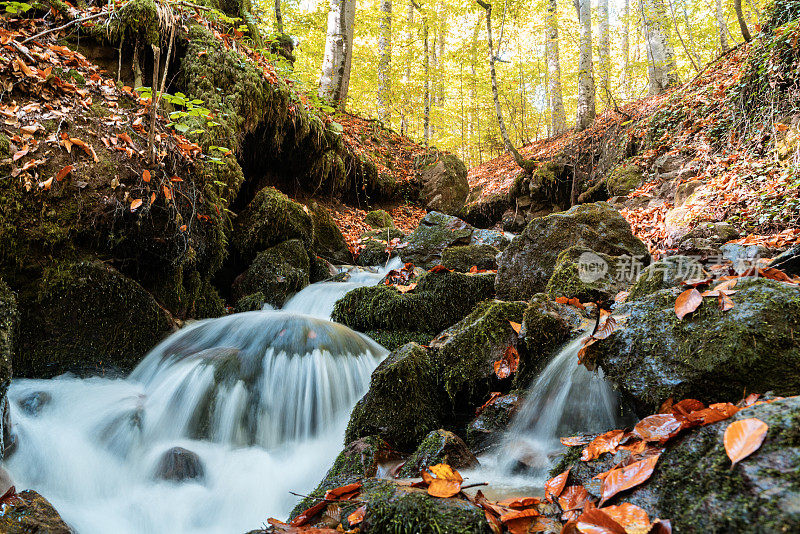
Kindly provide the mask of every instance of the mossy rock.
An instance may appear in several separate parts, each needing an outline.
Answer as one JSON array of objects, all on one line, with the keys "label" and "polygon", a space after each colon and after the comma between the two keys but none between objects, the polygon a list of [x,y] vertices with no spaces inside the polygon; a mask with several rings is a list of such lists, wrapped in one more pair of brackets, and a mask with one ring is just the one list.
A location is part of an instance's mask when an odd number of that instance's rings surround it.
[{"label": "mossy rock", "polygon": [[391,216],[387,211],[380,209],[382,210],[375,210],[368,212],[363,221],[371,227],[376,229],[387,228],[394,228],[395,226]]},{"label": "mossy rock", "polygon": [[415,290],[404,294],[391,286],[380,285],[358,288],[348,293],[335,304],[332,319],[363,333],[374,330],[437,333],[461,320],[472,311],[477,304],[493,295],[494,274],[482,274],[472,275],[454,272],[429,272],[419,277]]},{"label": "mossy rock", "polygon": [[739,282],[736,293],[731,296],[735,307],[726,311],[720,311],[716,298],[706,298],[696,311],[680,320],[674,312],[674,303],[681,289],[661,290],[628,304],[626,326],[614,332],[610,337],[591,346],[588,355],[603,368],[606,378],[616,383],[623,395],[629,399],[640,414],[651,414],[666,399],[696,398],[704,402],[738,401],[744,392],[774,392],[781,395],[800,395],[800,337],[796,334],[800,328],[800,287],[759,278]]},{"label": "mossy rock", "polygon": [[610,196],[626,196],[632,191],[638,188],[643,182],[644,178],[643,169],[634,163],[626,162],[615,167],[609,174],[606,180],[606,188]]},{"label": "mossy rock", "polygon": [[389,242],[394,239],[402,239],[405,237],[403,233],[395,228],[391,227],[366,232],[360,236],[360,243],[362,248],[358,254],[356,261],[358,265],[367,267],[372,266],[383,266],[393,257],[397,256],[398,252],[394,250],[389,253],[386,252]]},{"label": "mossy rock", "polygon": [[428,209],[450,214],[456,214],[464,205],[469,193],[469,184],[467,180],[467,167],[456,155],[435,150],[431,150],[428,154],[417,159],[416,164],[419,170],[419,176],[423,186],[421,194],[421,201]]},{"label": "mossy rock", "polygon": [[353,258],[349,250],[345,239],[341,231],[328,211],[325,207],[313,201],[310,206],[312,222],[313,222],[313,251],[319,256],[333,263],[340,264],[352,264]]},{"label": "mossy rock", "polygon": [[417,343],[421,345],[428,345],[434,334],[424,332],[393,330],[369,330],[364,333],[372,339],[377,342],[385,348],[391,351],[395,350],[408,343]]},{"label": "mossy rock", "polygon": [[291,200],[284,194],[272,187],[267,187],[260,191],[241,214],[237,217],[233,237],[233,244],[243,259],[254,257],[257,253],[287,240],[299,240],[303,247],[309,248],[313,245],[314,229],[312,218],[303,206]]},{"label": "mossy rock", "polygon": [[362,480],[376,476],[380,465],[397,458],[398,454],[392,450],[388,443],[377,436],[368,436],[349,442],[339,454],[323,479],[311,493],[297,504],[289,516],[291,520],[317,502],[316,500],[324,495],[326,491]]},{"label": "mossy rock", "polygon": [[404,262],[410,262],[417,266],[429,269],[441,262],[442,253],[446,248],[459,245],[466,245],[470,244],[473,228],[461,219],[435,211],[427,214],[420,222],[418,227],[408,239],[408,245],[399,253]]},{"label": "mossy rock", "polygon": [[133,0],[121,6],[116,17],[112,17],[107,30],[111,39],[115,42],[126,40],[131,44],[138,39],[142,47],[146,44],[159,46],[161,38],[160,16],[157,8],[158,4],[153,0]]},{"label": "mossy rock", "polygon": [[330,262],[324,258],[318,256],[311,251],[309,253],[309,279],[310,283],[314,283],[331,279],[339,274],[338,269]]},{"label": "mossy rock", "polygon": [[267,302],[266,298],[263,293],[257,292],[241,298],[236,302],[235,309],[236,314],[250,311],[258,311],[262,310]]},{"label": "mossy rock", "polygon": [[441,426],[442,410],[429,350],[415,343],[410,343],[391,353],[373,372],[369,390],[353,409],[345,435],[345,441],[349,442],[371,435],[378,435],[399,450],[413,450],[427,434]]},{"label": "mossy rock", "polygon": [[17,494],[16,499],[11,499],[9,503],[4,506],[3,512],[0,516],[0,531],[7,534],[26,534],[30,533],[51,534],[72,534],[72,531],[49,502],[34,490],[26,490]]},{"label": "mossy rock", "polygon": [[[0,406],[5,407],[5,411],[0,414],[0,434],[6,447],[13,442],[10,425],[7,419],[7,407],[6,394],[11,381],[12,373],[12,361],[15,347],[19,316],[16,295],[0,278]],[[4,451],[0,451],[1,460]]]},{"label": "mossy rock", "polygon": [[37,292],[20,297],[21,319],[18,348],[13,359],[14,375],[23,377],[48,378],[68,371],[87,372],[98,372],[107,368],[125,371],[131,370],[158,341],[172,331],[173,326],[170,316],[139,284],[102,262],[87,262],[57,265],[47,271],[38,284]]},{"label": "mossy rock", "polygon": [[456,271],[463,272],[467,272],[474,266],[481,270],[493,270],[497,268],[496,256],[500,252],[491,245],[465,245],[447,248],[442,252],[441,263],[446,268]]},{"label": "mossy rock", "polygon": [[[471,413],[487,399],[491,391],[509,390],[514,379],[510,377],[502,381],[496,377],[493,366],[495,361],[500,360],[508,347],[519,347],[519,338],[509,321],[520,323],[527,306],[526,302],[506,302],[494,300],[482,302],[464,319],[441,333],[430,345],[434,351],[434,358],[438,371],[437,375],[451,401],[461,409]],[[524,359],[526,354],[522,353],[520,359]]]},{"label": "mossy rock", "polygon": [[599,253],[617,256],[629,255],[637,258],[645,264],[649,263],[649,256],[645,244],[633,235],[629,223],[606,201],[575,206],[567,211],[533,219],[521,234],[514,238],[509,246],[502,252],[498,261],[498,273],[496,285],[498,297],[507,300],[528,299],[534,294],[545,290],[548,281],[552,275],[561,252],[573,246],[587,247]]},{"label": "mossy rock", "polygon": [[769,265],[771,267],[777,268],[782,270],[791,276],[800,276],[800,245],[795,245],[788,250],[774,258]]},{"label": "mossy rock", "polygon": [[446,464],[457,470],[474,468],[479,464],[478,460],[460,437],[449,431],[441,429],[431,432],[426,436],[415,451],[406,461],[398,473],[398,477],[411,478],[419,477],[422,470],[427,467],[442,463]]},{"label": "mossy rock", "polygon": [[522,403],[523,397],[519,392],[511,392],[498,398],[491,404],[485,407],[482,412],[469,423],[466,430],[466,442],[470,448],[478,453],[500,442],[503,436]]},{"label": "mossy rock", "polygon": [[[800,398],[794,397],[744,409],[728,420],[688,431],[668,442],[650,479],[642,485],[613,497],[607,504],[614,505],[627,501],[645,509],[651,517],[668,518],[678,531],[695,534],[717,532],[755,533],[794,532],[800,530],[800,510],[797,505],[800,494],[800,435]],[[755,452],[732,467],[724,447],[724,432],[733,421],[758,418],[769,426],[763,443]],[[620,458],[607,455],[589,463],[577,461],[582,447],[573,447],[573,467],[568,484],[586,484],[589,488],[594,475],[613,466]]]},{"label": "mossy rock", "polygon": [[694,258],[686,256],[670,256],[653,263],[642,270],[630,290],[628,300],[635,300],[660,290],[674,287],[687,280],[704,278],[706,274],[701,264]]},{"label": "mossy rock", "polygon": [[576,298],[583,302],[600,302],[602,307],[607,308],[612,304],[615,296],[632,282],[632,275],[633,269],[625,269],[628,264],[632,267],[639,263],[633,257],[613,256],[596,252],[586,247],[573,246],[559,254],[554,271],[546,286],[546,292],[549,297],[554,300],[559,297]]},{"label": "mossy rock", "polygon": [[304,288],[309,284],[309,258],[303,242],[297,239],[291,239],[259,253],[248,269],[234,281],[232,288],[234,297],[238,299],[257,293],[261,293],[266,302],[275,307],[281,307],[290,296]]},{"label": "mossy rock", "polygon": [[471,245],[490,245],[497,249],[498,251],[503,250],[507,247],[511,240],[503,231],[488,229],[479,229],[477,228],[473,230],[470,242]]}]

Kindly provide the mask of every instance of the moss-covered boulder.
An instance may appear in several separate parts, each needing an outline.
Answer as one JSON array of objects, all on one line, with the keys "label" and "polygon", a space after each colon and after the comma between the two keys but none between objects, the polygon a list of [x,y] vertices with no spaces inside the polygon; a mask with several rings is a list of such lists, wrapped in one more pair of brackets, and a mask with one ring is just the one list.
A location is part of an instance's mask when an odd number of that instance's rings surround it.
[{"label": "moss-covered boulder", "polygon": [[467,169],[464,163],[455,155],[448,153],[433,150],[424,156],[420,157],[416,163],[419,170],[419,174],[423,187],[421,194],[421,200],[428,209],[450,214],[456,214],[464,205],[469,192],[469,185],[467,179]]},{"label": "moss-covered boulder", "polygon": [[523,396],[515,391],[501,396],[483,409],[468,425],[466,431],[466,442],[471,449],[479,453],[487,448],[499,443],[512,420],[522,404]]},{"label": "moss-covered boulder", "polygon": [[394,249],[389,249],[389,243],[395,239],[404,239],[404,234],[399,230],[392,227],[384,228],[366,232],[360,236],[359,243],[360,248],[356,260],[357,264],[361,266],[382,266],[386,264],[389,259],[398,255],[398,251]]},{"label": "moss-covered boulder", "polygon": [[275,307],[281,307],[289,297],[309,284],[309,260],[307,251],[302,241],[293,238],[259,253],[248,269],[234,281],[232,288],[233,295],[237,300],[256,293],[263,295],[264,301]]},{"label": "moss-covered boulder", "polygon": [[69,371],[96,372],[105,368],[129,370],[163,337],[171,331],[173,326],[170,316],[139,284],[104,263],[87,261],[73,264],[57,265],[46,271],[36,290],[20,295],[21,316],[18,348],[12,361],[15,376],[47,378]]},{"label": "moss-covered boulder", "polygon": [[630,290],[629,300],[635,300],[660,290],[674,287],[687,280],[704,278],[706,274],[701,264],[694,257],[680,256],[670,256],[653,263],[642,270]]},{"label": "moss-covered boulder", "polygon": [[[527,304],[523,302],[506,302],[494,300],[480,303],[472,313],[456,324],[441,333],[430,345],[434,352],[434,360],[438,369],[438,377],[452,402],[462,410],[466,410],[470,415],[474,415],[474,409],[479,406],[488,398],[491,391],[509,390],[513,379],[510,377],[502,381],[496,377],[493,364],[502,358],[507,348],[519,346],[519,339],[510,322],[521,323]],[[524,359],[526,354],[520,354],[520,359]]]},{"label": "moss-covered boulder", "polygon": [[543,291],[555,268],[560,253],[572,246],[588,247],[596,252],[616,256],[627,255],[637,257],[645,264],[649,263],[649,256],[645,244],[634,236],[628,223],[611,205],[604,202],[576,206],[564,212],[533,219],[521,234],[514,238],[509,246],[502,252],[498,261],[498,273],[496,285],[498,297],[507,300],[529,299],[535,293]]},{"label": "moss-covered boulder", "polygon": [[625,162],[615,167],[609,174],[605,182],[609,196],[624,196],[636,189],[643,183],[644,176],[642,168],[635,163]]},{"label": "moss-covered boulder", "polygon": [[473,231],[470,242],[471,245],[489,245],[501,251],[507,247],[511,240],[503,231],[488,229],[480,229],[476,228]]},{"label": "moss-covered boulder", "polygon": [[449,431],[440,429],[431,432],[425,437],[416,450],[406,461],[397,476],[410,478],[419,477],[422,470],[429,466],[444,463],[457,470],[473,468],[479,464],[478,460],[460,437]]},{"label": "moss-covered boulder", "polygon": [[255,257],[257,253],[287,240],[296,239],[309,249],[313,243],[314,229],[312,218],[305,207],[291,200],[284,194],[270,186],[259,191],[243,212],[237,217],[234,229],[232,244],[244,261]]},{"label": "moss-covered boulder", "polygon": [[490,245],[465,245],[447,248],[442,253],[441,260],[441,264],[445,267],[452,270],[462,272],[467,272],[474,266],[481,270],[493,270],[497,268],[496,256],[499,252],[496,248]]},{"label": "moss-covered boulder", "polygon": [[336,264],[352,264],[353,258],[348,248],[345,238],[327,209],[319,203],[312,202],[310,206],[311,215],[313,226],[313,240],[312,245],[315,253],[326,260]]},{"label": "moss-covered boulder", "polygon": [[632,270],[626,267],[634,264],[631,257],[609,256],[581,246],[573,246],[559,254],[553,273],[547,283],[546,292],[552,300],[560,297],[577,298],[582,302],[600,302],[603,307],[608,308],[613,301],[616,294],[628,287],[633,277]]},{"label": "moss-covered boulder", "polygon": [[395,226],[392,217],[387,211],[381,209],[379,210],[374,210],[367,213],[364,219],[364,222],[374,229],[389,228],[394,228]]},{"label": "moss-covered boulder", "polygon": [[72,531],[49,502],[34,490],[26,490],[19,493],[6,504],[0,518],[0,531],[7,534],[27,534],[31,533],[46,534],[72,534]]},{"label": "moss-covered boulder", "polygon": [[477,304],[493,295],[494,274],[472,275],[454,272],[429,272],[419,277],[415,290],[403,294],[392,286],[381,285],[358,288],[348,293],[336,303],[332,316],[334,320],[361,332],[377,330],[438,333],[459,321],[471,312]]},{"label": "moss-covered boulder", "polygon": [[800,328],[800,289],[796,286],[760,278],[738,283],[735,294],[731,296],[735,307],[726,311],[720,311],[716,298],[706,298],[697,310],[683,319],[678,319],[674,311],[674,303],[681,289],[662,290],[628,304],[626,325],[607,338],[590,347],[589,356],[600,364],[607,378],[615,382],[642,415],[652,413],[666,399],[696,398],[704,402],[738,401],[744,392],[760,392],[773,391],[781,395],[800,395],[800,337],[796,334]]},{"label": "moss-covered boulder", "polygon": [[345,441],[350,442],[366,436],[378,435],[399,450],[413,450],[427,434],[441,427],[442,406],[437,394],[436,379],[429,350],[414,343],[409,343],[389,355],[373,372],[369,390],[353,409],[345,435]]},{"label": "moss-covered boulder", "polygon": [[289,517],[293,518],[316,503],[316,499],[323,497],[326,491],[362,480],[376,476],[380,465],[398,458],[398,454],[392,450],[386,441],[377,436],[367,436],[349,443],[339,454],[325,476],[315,489],[294,508]]},{"label": "moss-covered boulder", "polygon": [[446,248],[459,245],[469,245],[474,228],[462,220],[439,212],[434,211],[427,214],[420,222],[418,227],[408,239],[408,246],[401,250],[400,255],[404,262],[410,262],[417,266],[429,269],[440,263],[442,253]]},{"label": "moss-covered boulder", "polygon": [[364,333],[385,348],[391,351],[395,350],[408,343],[417,343],[421,345],[428,345],[435,334],[427,332],[396,330],[369,330]]},{"label": "moss-covered boulder", "polygon": [[[16,336],[19,319],[16,296],[4,282],[0,279],[0,406],[4,407],[4,412],[0,414],[0,434],[3,438],[3,443],[7,445],[11,442],[10,433],[11,429],[7,419],[7,410],[6,393],[12,377],[12,360],[14,352]],[[0,457],[4,451],[0,451]]]},{"label": "moss-covered boulder", "polygon": [[[797,531],[800,527],[800,510],[797,505],[800,494],[800,482],[797,477],[800,466],[800,435],[797,431],[800,420],[800,398],[793,397],[744,409],[728,420],[689,431],[669,442],[649,480],[631,491],[620,493],[609,501],[609,506],[628,501],[645,509],[651,517],[669,518],[676,531],[696,534],[715,532],[757,533]],[[732,467],[724,447],[724,432],[733,421],[756,417],[769,427],[763,443],[758,450]],[[606,454],[598,460],[587,463],[576,461],[567,484],[587,484],[587,489],[592,486],[591,479],[597,473],[611,468],[619,459]]]}]

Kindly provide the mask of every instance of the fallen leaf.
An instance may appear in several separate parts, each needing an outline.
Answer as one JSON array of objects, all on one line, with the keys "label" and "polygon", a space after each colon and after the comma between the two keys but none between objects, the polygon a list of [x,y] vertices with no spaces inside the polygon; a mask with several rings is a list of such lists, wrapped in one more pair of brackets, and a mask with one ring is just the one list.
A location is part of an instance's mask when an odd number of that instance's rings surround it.
[{"label": "fallen leaf", "polygon": [[600,435],[593,439],[583,451],[581,457],[581,461],[590,461],[595,459],[605,453],[614,451],[621,441],[625,434],[625,430],[612,430]]},{"label": "fallen leaf", "polygon": [[564,489],[558,499],[558,502],[563,512],[582,508],[587,501],[591,500],[591,496],[583,486],[574,486],[569,486]]},{"label": "fallen leaf", "polygon": [[172,198],[172,193],[170,189],[165,185],[162,188],[163,193],[167,201],[171,200]]},{"label": "fallen leaf", "polygon": [[130,206],[130,210],[131,212],[135,212],[142,204],[142,199],[133,199]]},{"label": "fallen leaf", "polygon": [[732,462],[732,466],[753,453],[761,446],[766,436],[768,425],[762,421],[756,418],[749,418],[731,423],[726,429],[724,435],[724,444],[726,452]]},{"label": "fallen leaf", "polygon": [[578,435],[580,436],[565,437],[559,438],[562,445],[570,447],[585,445],[591,442],[592,438],[590,436],[586,436]]},{"label": "fallen leaf", "polygon": [[506,349],[501,359],[494,362],[493,366],[496,376],[501,379],[504,379],[517,371],[520,357],[518,351],[512,346],[506,347]]},{"label": "fallen leaf", "polygon": [[553,497],[559,497],[563,490],[566,484],[571,468],[552,478],[545,483],[545,500],[551,501]]},{"label": "fallen leaf", "polygon": [[702,303],[703,298],[700,292],[696,289],[692,288],[681,293],[676,300],[674,308],[676,314],[679,319],[683,319],[686,315],[695,311]]},{"label": "fallen leaf", "polygon": [[498,505],[518,510],[526,509],[536,505],[542,501],[538,498],[534,497],[521,497],[515,498],[505,499],[498,502]]},{"label": "fallen leaf", "polygon": [[366,505],[362,505],[362,506],[358,508],[347,517],[348,522],[351,527],[361,523],[365,516],[366,509]]},{"label": "fallen leaf", "polygon": [[672,414],[655,414],[644,418],[637,423],[633,430],[633,434],[648,442],[658,442],[662,444],[678,434],[682,428],[681,422]]},{"label": "fallen leaf", "polygon": [[146,182],[150,182],[151,178],[151,174],[149,170],[144,170],[142,174],[143,181]]},{"label": "fallen leaf", "polygon": [[61,181],[75,169],[72,165],[68,165],[64,167],[57,173],[56,178],[57,181]]},{"label": "fallen leaf", "polygon": [[49,178],[49,179],[39,183],[38,185],[40,189],[46,190],[50,190],[52,186],[53,178],[53,177]]},{"label": "fallen leaf", "polygon": [[461,484],[464,480],[459,473],[446,464],[437,464],[426,469],[435,476],[429,483],[428,494],[435,497],[448,498],[458,494],[461,490]]},{"label": "fallen leaf", "polygon": [[727,311],[734,308],[735,304],[729,296],[723,292],[720,292],[718,296],[718,303],[720,311]]},{"label": "fallen leaf", "polygon": [[649,479],[661,454],[657,454],[640,461],[635,462],[627,466],[609,471],[603,479],[601,505],[609,499],[618,493],[634,487],[644,482]]},{"label": "fallen leaf", "polygon": [[646,511],[639,507],[630,503],[623,503],[616,506],[610,506],[599,509],[622,527],[627,534],[639,533],[644,534],[649,532],[652,526],[650,520]]},{"label": "fallen leaf", "polygon": [[583,534],[626,534],[625,530],[622,526],[609,516],[601,509],[594,508],[581,514],[576,521],[576,529]]},{"label": "fallen leaf", "polygon": [[451,272],[451,270],[447,268],[440,264],[437,265],[430,269],[429,273],[434,273]]},{"label": "fallen leaf", "polygon": [[515,333],[519,335],[521,330],[521,326],[523,326],[519,323],[513,322],[514,321],[509,321],[510,325],[515,332]]}]

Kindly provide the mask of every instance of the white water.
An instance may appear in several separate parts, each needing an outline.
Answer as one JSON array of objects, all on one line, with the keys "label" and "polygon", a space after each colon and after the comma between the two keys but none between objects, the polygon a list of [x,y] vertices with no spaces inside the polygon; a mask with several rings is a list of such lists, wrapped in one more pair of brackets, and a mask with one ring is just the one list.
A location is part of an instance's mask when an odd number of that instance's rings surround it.
[{"label": "white water", "polygon": [[[350,410],[368,386],[370,374],[387,352],[373,341],[342,326],[310,315],[327,318],[336,299],[354,287],[378,283],[383,273],[355,274],[347,284],[314,284],[296,296],[290,308],[308,315],[278,311],[249,312],[191,324],[157,346],[127,379],[61,377],[50,380],[14,380],[9,390],[11,418],[18,442],[17,451],[4,463],[18,488],[34,488],[51,501],[67,523],[80,534],[107,533],[124,534],[243,533],[261,526],[268,517],[285,518],[298,499],[288,491],[307,492],[313,488],[342,447],[343,432]],[[199,455],[205,475],[201,480],[170,482],[153,478],[162,453],[178,445]]]}]

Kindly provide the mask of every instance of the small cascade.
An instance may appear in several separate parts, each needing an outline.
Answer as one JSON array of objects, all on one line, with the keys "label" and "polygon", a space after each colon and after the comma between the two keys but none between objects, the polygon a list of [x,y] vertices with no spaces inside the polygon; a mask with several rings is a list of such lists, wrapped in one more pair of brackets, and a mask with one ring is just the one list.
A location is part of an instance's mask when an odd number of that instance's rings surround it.
[{"label": "small cascade", "polygon": [[508,472],[518,469],[522,463],[532,475],[545,477],[552,463],[550,455],[563,449],[558,438],[581,433],[594,433],[620,427],[617,394],[604,379],[601,371],[591,372],[578,362],[578,353],[586,336],[582,336],[563,346],[529,388],[524,404],[515,417],[504,439],[499,457],[504,459],[504,470]]}]

